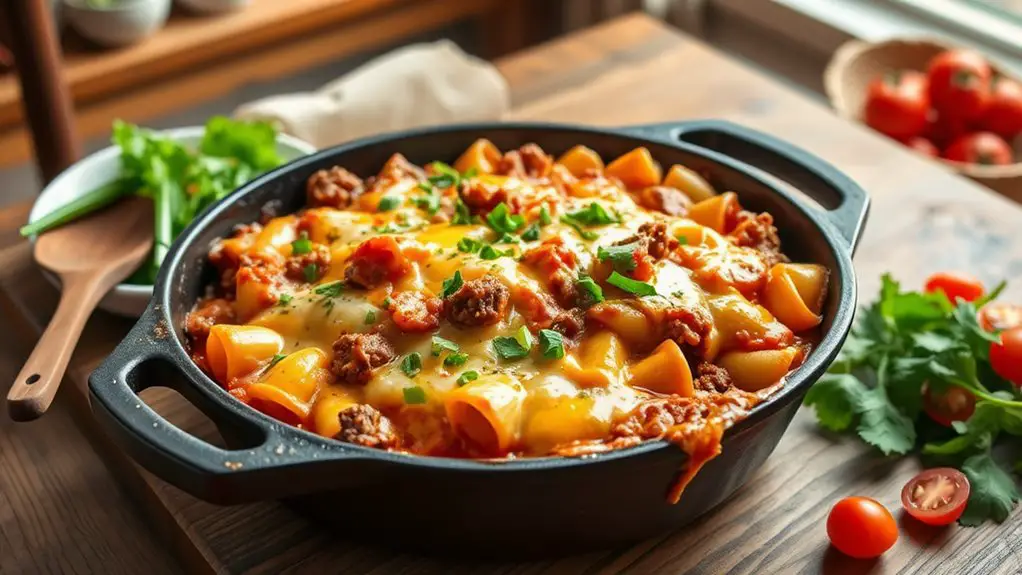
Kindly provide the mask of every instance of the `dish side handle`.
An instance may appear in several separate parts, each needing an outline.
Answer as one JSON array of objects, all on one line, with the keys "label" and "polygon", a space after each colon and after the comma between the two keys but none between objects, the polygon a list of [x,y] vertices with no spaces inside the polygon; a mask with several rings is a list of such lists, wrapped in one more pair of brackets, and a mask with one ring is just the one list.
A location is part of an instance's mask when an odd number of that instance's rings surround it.
[{"label": "dish side handle", "polygon": [[[90,403],[94,415],[103,427],[134,460],[159,477],[195,496],[214,503],[229,504],[288,497],[321,490],[342,488],[368,480],[372,470],[365,468],[366,459],[350,448],[335,442],[313,442],[299,436],[300,432],[259,413],[230,398],[213,398],[213,391],[188,383],[175,356],[176,343],[162,314],[152,304],[125,338],[89,378]],[[221,431],[241,444],[239,449],[226,449],[211,444],[180,429],[151,408],[138,394],[146,389],[160,386],[174,389],[213,420]],[[348,466],[357,462],[360,468],[339,473],[337,465]]]},{"label": "dish side handle", "polygon": [[854,254],[869,211],[870,202],[867,194],[857,183],[834,166],[805,150],[774,136],[723,120],[702,120],[640,126],[627,129],[631,132],[673,143],[681,142],[719,153],[744,163],[768,175],[786,182],[824,206],[826,218],[845,240]]}]

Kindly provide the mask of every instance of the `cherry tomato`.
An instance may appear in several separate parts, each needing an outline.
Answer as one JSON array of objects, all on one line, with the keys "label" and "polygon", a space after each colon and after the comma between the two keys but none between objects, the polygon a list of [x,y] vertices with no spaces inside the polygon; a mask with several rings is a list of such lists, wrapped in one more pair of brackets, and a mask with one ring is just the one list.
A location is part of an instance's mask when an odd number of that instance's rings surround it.
[{"label": "cherry tomato", "polygon": [[924,291],[928,293],[935,293],[942,290],[953,303],[960,298],[965,301],[974,301],[984,294],[984,286],[979,280],[971,276],[955,272],[939,272],[930,276],[924,286]]},{"label": "cherry tomato", "polygon": [[994,133],[1009,141],[1022,132],[1022,84],[1010,79],[1001,77],[994,80],[991,99],[980,122],[983,129]]},{"label": "cherry tomato", "polygon": [[923,407],[928,416],[936,422],[946,427],[950,427],[953,421],[965,421],[975,412],[976,397],[968,391],[957,386],[950,386],[942,391],[932,390],[928,384],[924,384],[923,391]]},{"label": "cherry tomato", "polygon": [[1013,163],[1013,151],[1009,144],[995,134],[988,132],[976,132],[961,137],[956,140],[945,150],[944,155],[946,159],[959,162],[986,165],[1005,165]]},{"label": "cherry tomato", "polygon": [[1022,327],[1017,327],[1000,333],[1000,342],[991,344],[990,353],[990,362],[992,367],[997,374],[1016,385],[1022,387]]},{"label": "cherry tomato", "polygon": [[882,504],[870,498],[862,497],[848,497],[839,501],[831,510],[827,522],[827,532],[832,545],[844,554],[854,558],[865,559],[878,557],[894,545],[898,538],[898,529],[894,517]]},{"label": "cherry tomato", "polygon": [[969,122],[950,116],[931,111],[931,117],[924,135],[942,149],[960,137],[966,135],[970,130]]},{"label": "cherry tomato", "polygon": [[914,518],[928,525],[941,526],[948,525],[959,519],[965,509],[970,493],[970,485],[966,476],[958,470],[951,468],[935,468],[922,471],[906,483],[901,492],[901,498],[904,509]]},{"label": "cherry tomato", "polygon": [[934,143],[922,136],[917,136],[905,141],[906,145],[916,151],[924,155],[936,158],[940,156],[940,152],[938,148]]},{"label": "cherry tomato", "polygon": [[989,65],[979,53],[963,50],[952,50],[940,54],[931,61],[928,69],[929,95],[932,106],[941,113],[968,121],[976,120],[984,113],[990,99],[990,82],[992,71]]},{"label": "cherry tomato", "polygon": [[927,93],[926,77],[922,73],[911,71],[905,71],[886,74],[874,80],[869,86],[867,95],[864,115],[867,125],[893,138],[901,140],[919,135],[926,129],[929,112],[929,101]]},{"label": "cherry tomato", "polygon": [[1022,326],[1022,306],[1016,304],[1002,303],[990,303],[982,308],[977,315],[978,322],[983,329],[991,332],[1008,330]]}]

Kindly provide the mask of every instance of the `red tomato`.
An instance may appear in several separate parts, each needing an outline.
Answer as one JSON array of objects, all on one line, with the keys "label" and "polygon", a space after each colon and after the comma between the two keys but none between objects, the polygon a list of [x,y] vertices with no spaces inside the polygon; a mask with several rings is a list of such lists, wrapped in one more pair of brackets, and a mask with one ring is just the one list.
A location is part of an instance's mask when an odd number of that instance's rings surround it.
[{"label": "red tomato", "polygon": [[980,122],[983,129],[994,133],[1009,141],[1022,133],[1022,84],[1013,80],[1001,77],[994,81],[991,99]]},{"label": "red tomato", "polygon": [[862,497],[848,497],[839,501],[831,510],[827,522],[827,531],[832,545],[844,554],[854,558],[865,559],[878,557],[894,545],[898,538],[898,529],[894,517],[882,504],[870,498]]},{"label": "red tomato", "polygon": [[977,317],[979,323],[982,328],[987,331],[994,332],[1009,330],[1022,326],[1022,306],[1014,304],[1004,303],[992,303],[985,306],[978,312]]},{"label": "red tomato", "polygon": [[928,525],[941,526],[948,525],[956,521],[962,514],[966,506],[970,492],[970,483],[964,474],[954,468],[936,468],[922,471],[906,483],[901,493],[902,506],[914,518]]},{"label": "red tomato", "polygon": [[935,293],[942,290],[953,303],[960,298],[965,301],[974,301],[983,295],[985,290],[982,283],[978,279],[968,275],[955,272],[939,272],[930,276],[924,286],[924,291],[928,293]]},{"label": "red tomato", "polygon": [[988,132],[977,132],[960,137],[956,140],[945,150],[944,155],[946,159],[959,162],[986,165],[1005,165],[1013,163],[1013,152],[1009,144],[995,134]]},{"label": "red tomato", "polygon": [[936,158],[940,156],[940,151],[934,143],[922,136],[917,136],[905,142],[907,146],[924,155]]},{"label": "red tomato", "polygon": [[946,427],[950,427],[953,421],[965,421],[975,412],[976,397],[968,391],[957,386],[949,386],[943,391],[931,390],[928,384],[924,384],[923,391],[923,407],[928,416],[936,422]]},{"label": "red tomato", "polygon": [[929,139],[942,149],[960,137],[968,133],[970,129],[968,122],[943,114],[935,113],[931,113],[931,119],[924,134]]},{"label": "red tomato", "polygon": [[867,95],[864,115],[867,125],[895,139],[904,140],[921,134],[927,126],[929,110],[929,100],[927,94],[926,78],[922,73],[911,71],[889,73],[874,80],[869,86]]},{"label": "red tomato", "polygon": [[983,114],[990,99],[990,82],[992,71],[989,65],[980,54],[971,51],[959,50],[952,50],[940,54],[931,61],[928,68],[929,96],[933,107],[941,113],[968,121],[976,120]]},{"label": "red tomato", "polygon": [[997,374],[1016,385],[1022,387],[1022,327],[1016,327],[1000,334],[1000,342],[991,344],[990,353],[990,362],[992,367]]}]

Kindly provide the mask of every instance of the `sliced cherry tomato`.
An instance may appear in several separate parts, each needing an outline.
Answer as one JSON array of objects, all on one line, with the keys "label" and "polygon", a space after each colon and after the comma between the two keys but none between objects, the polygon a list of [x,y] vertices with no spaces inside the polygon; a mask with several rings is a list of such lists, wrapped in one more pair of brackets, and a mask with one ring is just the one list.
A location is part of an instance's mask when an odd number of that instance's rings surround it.
[{"label": "sliced cherry tomato", "polygon": [[961,472],[952,468],[935,468],[922,471],[906,483],[901,493],[902,506],[914,518],[928,525],[941,526],[948,525],[959,519],[965,509],[970,493],[970,485],[966,476]]},{"label": "sliced cherry tomato", "polygon": [[952,142],[944,152],[944,158],[952,161],[983,165],[1006,165],[1014,163],[1013,151],[1010,145],[997,135],[990,132],[975,132],[961,137]]},{"label": "sliced cherry tomato", "polygon": [[906,141],[907,146],[924,155],[932,157],[940,157],[940,152],[938,148],[934,143],[922,136],[917,136]]},{"label": "sliced cherry tomato", "polygon": [[1017,327],[1000,333],[1000,342],[991,344],[990,353],[990,363],[996,373],[1017,386],[1022,387],[1022,327]]},{"label": "sliced cherry tomato", "polygon": [[929,95],[932,105],[940,113],[967,121],[976,120],[984,113],[990,99],[990,84],[992,70],[981,54],[972,51],[960,50],[953,50],[939,54],[930,62],[928,70]]},{"label": "sliced cherry tomato", "polygon": [[957,386],[949,386],[941,392],[931,388],[927,383],[923,385],[923,407],[928,416],[936,422],[946,427],[950,427],[953,421],[965,421],[974,413],[976,401],[975,396],[967,390]]},{"label": "sliced cherry tomato", "polygon": [[1022,132],[1022,84],[1007,78],[1001,77],[994,80],[991,99],[979,124],[986,130],[994,133],[1009,141]]},{"label": "sliced cherry tomato", "polygon": [[942,290],[953,303],[960,298],[965,301],[974,301],[982,296],[985,290],[983,284],[976,278],[968,275],[955,272],[940,272],[930,276],[923,287],[927,293],[935,293]]},{"label": "sliced cherry tomato", "polygon": [[866,559],[878,557],[894,545],[898,538],[898,527],[892,514],[879,502],[867,497],[849,497],[841,500],[831,509],[827,522],[827,532],[833,546],[843,553],[854,558]]},{"label": "sliced cherry tomato", "polygon": [[982,308],[977,315],[978,322],[983,329],[990,332],[998,332],[1013,329],[1018,327],[1022,327],[1022,306],[1016,304],[1004,303],[990,303]]},{"label": "sliced cherry tomato", "polygon": [[867,125],[895,139],[904,140],[921,134],[927,127],[929,108],[926,79],[925,75],[911,70],[886,74],[874,80],[868,87],[864,116]]}]

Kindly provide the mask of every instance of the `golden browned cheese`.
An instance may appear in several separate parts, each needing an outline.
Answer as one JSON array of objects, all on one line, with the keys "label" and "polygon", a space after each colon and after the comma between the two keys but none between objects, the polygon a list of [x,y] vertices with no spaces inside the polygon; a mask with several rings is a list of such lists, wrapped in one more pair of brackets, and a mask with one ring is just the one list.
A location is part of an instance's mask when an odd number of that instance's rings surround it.
[{"label": "golden browned cheese", "polygon": [[803,361],[827,291],[828,270],[813,264],[792,264],[782,255],[771,217],[743,211],[735,194],[718,195],[708,181],[678,183],[685,167],[661,167],[645,148],[607,160],[585,147],[547,152],[532,144],[505,153],[482,140],[451,164],[412,165],[397,154],[376,174],[346,174],[346,194],[309,194],[311,204],[301,212],[245,227],[212,248],[209,259],[219,272],[216,297],[198,303],[186,325],[197,362],[235,397],[275,417],[324,436],[375,447],[439,456],[485,458],[591,454],[661,438],[675,442],[691,455],[681,487],[703,463],[719,453],[721,436]]}]

